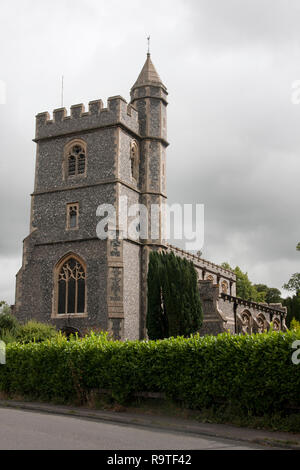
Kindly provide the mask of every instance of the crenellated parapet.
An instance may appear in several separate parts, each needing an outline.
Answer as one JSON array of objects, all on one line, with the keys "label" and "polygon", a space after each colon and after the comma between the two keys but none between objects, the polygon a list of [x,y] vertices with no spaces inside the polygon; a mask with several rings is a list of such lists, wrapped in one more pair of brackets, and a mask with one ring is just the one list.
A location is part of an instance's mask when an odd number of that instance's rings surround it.
[{"label": "crenellated parapet", "polygon": [[53,119],[48,112],[39,113],[36,117],[36,134],[35,141],[48,138],[96,129],[102,127],[121,124],[134,133],[139,134],[138,112],[133,105],[127,103],[125,99],[120,96],[117,96],[108,98],[106,108],[104,108],[102,100],[96,100],[89,103],[88,111],[85,111],[85,107],[82,103],[71,106],[69,116],[65,107],[53,110]]}]

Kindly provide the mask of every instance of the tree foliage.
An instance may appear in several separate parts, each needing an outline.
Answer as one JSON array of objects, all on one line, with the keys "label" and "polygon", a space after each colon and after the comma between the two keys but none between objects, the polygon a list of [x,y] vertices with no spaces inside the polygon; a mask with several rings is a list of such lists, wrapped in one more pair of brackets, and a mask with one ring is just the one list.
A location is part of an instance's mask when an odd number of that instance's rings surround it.
[{"label": "tree foliage", "polygon": [[278,303],[282,302],[282,295],[280,290],[276,288],[269,288],[267,285],[263,284],[254,284],[255,289],[258,293],[263,294],[263,301],[264,301],[269,304],[272,303]]},{"label": "tree foliage", "polygon": [[19,327],[19,323],[18,322],[14,316],[8,313],[2,313],[0,316],[0,340],[2,336],[2,335],[7,332],[13,335],[16,334],[17,331]]},{"label": "tree foliage", "polygon": [[11,309],[9,305],[5,302],[7,301],[0,301],[0,315],[5,314],[9,314],[11,313]]},{"label": "tree foliage", "polygon": [[162,339],[168,336],[168,319],[165,310],[163,309],[162,294],[162,286],[164,279],[164,268],[161,256],[156,252],[152,252],[149,259],[148,280],[148,299],[147,322],[147,327],[149,338]]},{"label": "tree foliage", "polygon": [[300,332],[300,321],[297,321],[294,317],[291,321],[290,325],[290,329],[296,331]]},{"label": "tree foliage", "polygon": [[[294,273],[291,277],[288,283],[284,284],[283,287],[284,289],[294,293],[293,297],[288,297],[284,300],[284,304],[287,308],[288,313],[287,318],[287,325],[291,327],[293,320],[300,322],[300,273]],[[300,252],[300,241],[296,248]]]},{"label": "tree foliage", "polygon": [[300,273],[296,273],[292,275],[292,276],[288,282],[289,283],[284,284],[283,288],[286,290],[293,292],[296,294],[300,293]]},{"label": "tree foliage", "polygon": [[296,321],[300,321],[300,296],[299,294],[291,297],[287,297],[287,298],[283,300],[283,305],[287,307],[287,317],[286,322],[288,327],[290,327],[292,320],[295,319]]},{"label": "tree foliage", "polygon": [[274,302],[277,302],[278,294],[280,298],[281,294],[277,288],[268,288],[266,285],[262,284],[253,285],[248,276],[248,272],[243,272],[239,266],[237,266],[234,268],[231,267],[228,262],[224,262],[221,266],[232,271],[236,274],[236,293],[237,297],[243,298],[243,299],[256,302],[267,302],[269,303],[267,299],[271,299],[270,302],[273,302],[273,298],[277,299]]},{"label": "tree foliage", "polygon": [[47,324],[38,322],[31,320],[24,324],[20,324],[16,318],[10,313],[2,313],[0,316],[0,339],[6,343],[19,342],[24,343],[35,342],[39,342],[56,337],[58,333],[54,326]]},{"label": "tree foliage", "polygon": [[173,336],[187,336],[198,331],[202,324],[202,311],[200,298],[197,281],[197,274],[192,262],[186,260],[176,256],[172,253],[164,253],[152,252],[150,255],[148,277],[148,300],[147,323],[148,335],[150,339],[161,339]]}]

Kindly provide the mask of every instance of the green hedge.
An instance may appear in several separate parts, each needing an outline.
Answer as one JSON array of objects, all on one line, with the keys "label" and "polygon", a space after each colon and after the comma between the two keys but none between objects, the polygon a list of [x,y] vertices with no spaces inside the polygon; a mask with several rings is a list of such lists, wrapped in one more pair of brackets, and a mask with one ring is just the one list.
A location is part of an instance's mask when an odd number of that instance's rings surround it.
[{"label": "green hedge", "polygon": [[20,324],[15,317],[11,314],[0,314],[0,339],[6,343],[18,342],[27,343],[35,341],[36,342],[41,342],[58,336],[58,332],[55,327],[50,324],[46,324],[31,320],[24,324]]},{"label": "green hedge", "polygon": [[276,333],[246,336],[232,336],[225,334],[215,337],[171,338],[166,340],[143,342],[135,341],[121,342],[109,341],[103,336],[92,336],[68,341],[62,337],[41,343],[19,344],[8,344],[7,349],[7,364],[0,366],[0,391],[13,395],[20,395],[43,400],[59,399],[65,401],[71,401],[79,395],[83,398],[93,389],[103,388],[112,390],[112,396],[120,403],[126,402],[136,391],[165,392],[168,397],[191,408],[198,409],[209,407],[219,403],[237,406],[248,413],[259,414],[281,410],[285,406],[300,406],[300,366],[292,363],[292,342],[300,338],[300,332],[294,332]]},{"label": "green hedge", "polygon": [[55,327],[49,324],[45,324],[31,320],[25,324],[18,327],[17,331],[15,336],[17,341],[24,343],[28,343],[33,341],[36,342],[41,342],[58,336],[58,332]]}]

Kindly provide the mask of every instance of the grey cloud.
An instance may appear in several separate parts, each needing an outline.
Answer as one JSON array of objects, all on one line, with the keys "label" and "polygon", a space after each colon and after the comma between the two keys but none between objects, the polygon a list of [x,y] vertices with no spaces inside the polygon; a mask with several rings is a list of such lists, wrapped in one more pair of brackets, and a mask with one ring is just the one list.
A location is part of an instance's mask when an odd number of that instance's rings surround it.
[{"label": "grey cloud", "polygon": [[293,43],[294,39],[299,38],[299,21],[300,9],[299,2],[295,0],[255,0],[250,1],[230,0],[223,1],[217,0],[189,0],[188,4],[190,8],[190,20],[193,25],[193,30],[195,34],[210,47],[216,45],[226,47],[243,47],[248,43],[261,45],[268,43],[273,47],[281,46],[283,42]]},{"label": "grey cloud", "polygon": [[171,0],[144,2],[137,0],[105,2],[101,0],[36,2],[31,0],[17,1],[2,1],[0,24],[1,53],[0,58],[0,79],[6,80],[8,93],[6,106],[0,105],[1,160],[0,213],[1,220],[0,263],[7,275],[0,277],[0,298],[6,296],[12,303],[14,294],[14,275],[21,258],[22,239],[28,234],[30,197],[33,187],[35,147],[31,140],[34,136],[34,117],[36,113],[60,107],[60,76],[65,75],[65,103],[67,107],[75,103],[121,94],[129,100],[129,92],[143,64],[146,50],[146,35],[151,34],[152,58],[169,91],[169,108],[168,193],[170,202],[183,202],[205,203],[206,213],[204,256],[216,262],[229,261],[248,271],[251,278],[280,288],[293,272],[299,271],[299,256],[294,247],[300,239],[299,215],[300,133],[300,106],[291,105],[291,83],[300,77],[300,9],[297,1],[237,0]]}]

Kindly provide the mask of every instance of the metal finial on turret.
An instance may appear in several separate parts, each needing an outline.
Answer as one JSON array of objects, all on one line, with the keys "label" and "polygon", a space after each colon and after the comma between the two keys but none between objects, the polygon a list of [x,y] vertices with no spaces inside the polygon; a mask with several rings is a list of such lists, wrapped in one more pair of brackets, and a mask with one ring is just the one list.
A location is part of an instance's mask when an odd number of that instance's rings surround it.
[{"label": "metal finial on turret", "polygon": [[151,37],[150,34],[147,38],[148,44],[148,55],[150,55],[150,43]]}]

